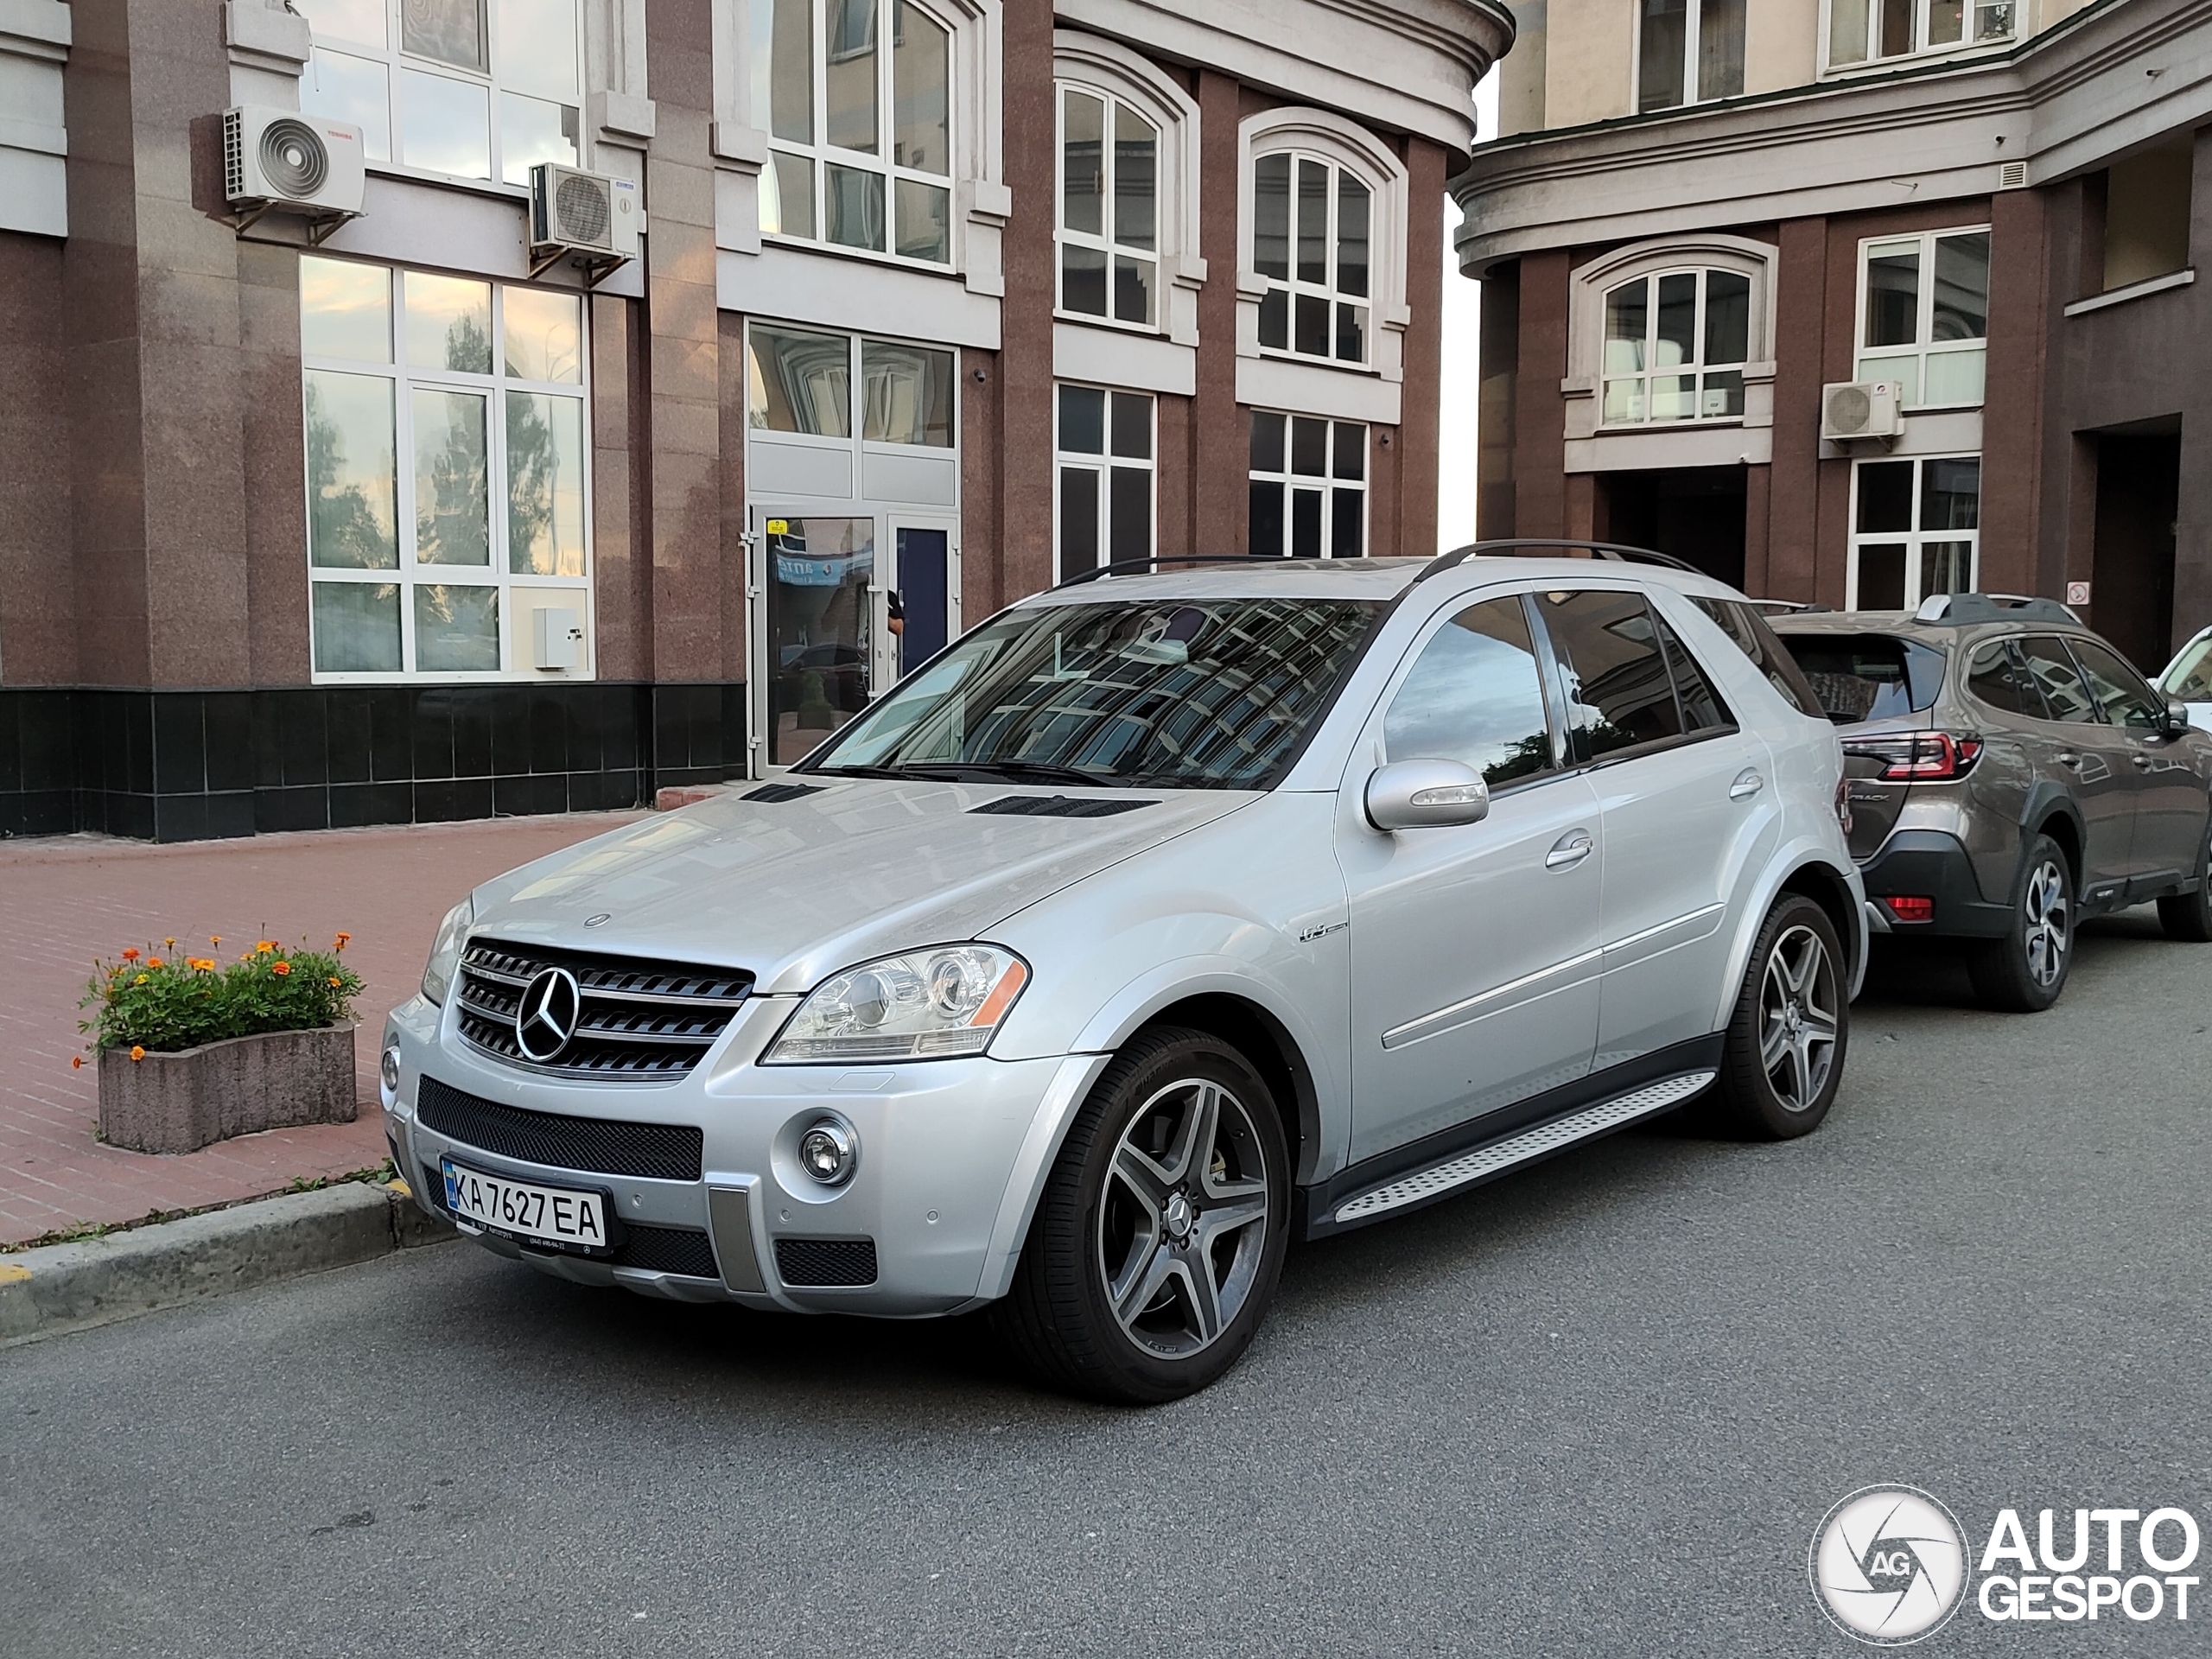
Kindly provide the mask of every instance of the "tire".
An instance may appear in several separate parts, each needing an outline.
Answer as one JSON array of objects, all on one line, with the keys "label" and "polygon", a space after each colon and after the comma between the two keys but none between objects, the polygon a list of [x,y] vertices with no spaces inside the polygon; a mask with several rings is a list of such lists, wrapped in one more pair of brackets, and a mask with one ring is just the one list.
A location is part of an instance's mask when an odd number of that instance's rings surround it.
[{"label": "tire", "polygon": [[1844,1069],[1850,1031],[1846,957],[1831,919],[1819,904],[1800,894],[1783,894],[1770,910],[1756,938],[1726,1037],[1715,1096],[1719,1116],[1728,1128],[1752,1138],[1782,1140],[1804,1135],[1821,1125],[1833,1103]]},{"label": "tire", "polygon": [[1239,1052],[1212,1035],[1163,1027],[1140,1034],[1115,1058],[1078,1114],[1044,1187],[1009,1295],[995,1310],[999,1332],[1031,1369],[1052,1385],[1114,1403],[1155,1404],[1183,1397],[1212,1383],[1242,1357],[1273,1299],[1287,1242],[1292,1193],[1282,1126],[1270,1090]]},{"label": "tire", "polygon": [[2074,879],[2064,853],[2050,836],[2038,835],[2031,840],[2012,896],[2012,920],[2005,936],[1978,944],[1967,957],[1970,977],[1983,1006],[1997,1011],[2031,1013],[2045,1010],[2057,1001],[2069,974],[2076,912]]},{"label": "tire", "polygon": [[2196,875],[2197,887],[2193,893],[2158,899],[2157,904],[2161,927],[2166,938],[2175,942],[2198,944],[2212,943],[2212,832],[2209,832],[2206,841],[2201,845]]}]

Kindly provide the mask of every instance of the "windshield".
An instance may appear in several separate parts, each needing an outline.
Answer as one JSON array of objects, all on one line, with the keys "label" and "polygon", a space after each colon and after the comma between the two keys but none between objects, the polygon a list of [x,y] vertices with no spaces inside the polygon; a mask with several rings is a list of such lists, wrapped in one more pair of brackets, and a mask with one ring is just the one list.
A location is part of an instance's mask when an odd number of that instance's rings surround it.
[{"label": "windshield", "polygon": [[1101,785],[1268,788],[1296,757],[1357,655],[1380,606],[1373,601],[1268,597],[1087,603],[1013,610],[965,636],[842,732],[801,771]]},{"label": "windshield", "polygon": [[2189,702],[2212,702],[2212,633],[2192,641],[2169,667],[2159,683],[2159,689],[2164,695]]},{"label": "windshield", "polygon": [[1946,658],[1942,652],[1923,644],[1880,634],[1845,635],[1807,632],[1782,636],[1833,723],[1844,725],[1922,712],[1935,702],[1942,687]]}]

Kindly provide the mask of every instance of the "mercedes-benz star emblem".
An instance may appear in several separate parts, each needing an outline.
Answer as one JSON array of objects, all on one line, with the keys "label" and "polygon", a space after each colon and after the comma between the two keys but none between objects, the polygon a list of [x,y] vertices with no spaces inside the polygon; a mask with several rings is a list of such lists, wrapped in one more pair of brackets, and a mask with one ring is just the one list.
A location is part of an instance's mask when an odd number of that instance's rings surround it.
[{"label": "mercedes-benz star emblem", "polygon": [[547,967],[537,974],[524,990],[515,1014],[516,1042],[524,1058],[542,1065],[559,1056],[574,1035],[580,1014],[580,990],[575,976],[564,968]]}]

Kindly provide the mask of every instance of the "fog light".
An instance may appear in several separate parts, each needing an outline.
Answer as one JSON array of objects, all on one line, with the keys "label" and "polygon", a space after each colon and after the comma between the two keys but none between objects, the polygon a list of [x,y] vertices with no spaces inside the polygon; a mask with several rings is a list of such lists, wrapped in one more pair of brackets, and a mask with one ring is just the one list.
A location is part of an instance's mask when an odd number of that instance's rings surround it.
[{"label": "fog light", "polygon": [[1932,897],[1918,896],[1915,897],[1888,897],[1883,900],[1900,923],[1926,923],[1933,920],[1935,901]]},{"label": "fog light", "polygon": [[811,1178],[826,1185],[841,1185],[850,1179],[857,1164],[857,1149],[854,1135],[848,1127],[836,1120],[825,1119],[813,1124],[801,1136],[798,1151],[800,1165]]},{"label": "fog light", "polygon": [[384,1104],[388,1107],[397,1103],[401,1079],[401,1066],[400,1052],[397,1045],[385,1048],[381,1057],[379,1072]]}]

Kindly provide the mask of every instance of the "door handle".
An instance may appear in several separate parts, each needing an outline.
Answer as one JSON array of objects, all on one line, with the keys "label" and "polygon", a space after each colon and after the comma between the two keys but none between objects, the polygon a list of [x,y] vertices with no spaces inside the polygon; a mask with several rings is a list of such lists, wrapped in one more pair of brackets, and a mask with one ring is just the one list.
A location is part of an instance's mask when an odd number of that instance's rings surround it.
[{"label": "door handle", "polygon": [[1587,857],[1594,849],[1594,842],[1587,830],[1578,829],[1561,836],[1548,852],[1544,861],[1547,870],[1561,870],[1573,868]]},{"label": "door handle", "polygon": [[1738,775],[1732,785],[1729,793],[1732,800],[1739,801],[1750,798],[1760,791],[1764,785],[1764,779],[1756,770],[1747,768]]},{"label": "door handle", "polygon": [[2131,758],[2134,766],[2140,770],[2147,772],[2152,768],[2153,763],[2150,757],[2140,753],[2135,753]]},{"label": "door handle", "polygon": [[2078,767],[2082,763],[2082,757],[2078,753],[2069,751],[2063,751],[2056,757],[2060,764],[2071,767]]}]

